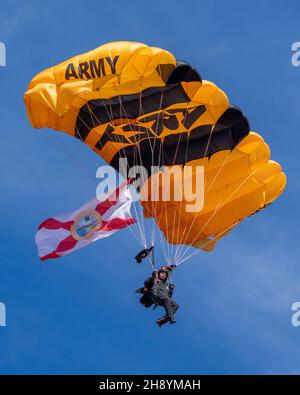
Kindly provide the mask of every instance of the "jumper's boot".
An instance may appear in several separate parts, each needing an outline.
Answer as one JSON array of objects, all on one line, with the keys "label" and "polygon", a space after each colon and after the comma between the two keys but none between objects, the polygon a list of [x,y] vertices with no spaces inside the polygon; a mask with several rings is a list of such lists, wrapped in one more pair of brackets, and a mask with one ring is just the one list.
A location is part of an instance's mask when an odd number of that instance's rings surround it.
[{"label": "jumper's boot", "polygon": [[171,321],[171,317],[167,315],[162,317],[156,321],[157,325],[160,327],[170,321]]}]

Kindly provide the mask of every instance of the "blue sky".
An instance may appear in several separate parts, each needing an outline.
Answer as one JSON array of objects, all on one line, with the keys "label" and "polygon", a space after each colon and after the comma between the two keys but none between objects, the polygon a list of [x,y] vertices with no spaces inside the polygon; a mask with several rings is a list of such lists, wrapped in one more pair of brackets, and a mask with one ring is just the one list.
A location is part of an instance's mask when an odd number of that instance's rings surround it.
[{"label": "blue sky", "polygon": [[[77,1],[2,1],[0,13],[0,40],[7,46],[7,68],[0,68],[1,149],[0,162],[1,170],[0,285],[0,301],[7,305],[7,327],[0,327],[0,373],[19,373],[170,374],[177,373],[300,373],[300,358],[298,350],[300,329],[291,325],[291,304],[300,300],[300,278],[298,230],[299,212],[299,97],[300,69],[291,65],[291,44],[299,40],[299,2],[186,1],[177,3],[173,1],[91,1],[84,3]],[[177,299],[180,305],[177,324],[159,329],[153,324],[159,312],[148,311],[138,304],[133,291],[148,273],[148,265],[135,266],[133,258],[139,248],[130,232],[126,230],[59,260],[40,263],[34,241],[37,225],[48,216],[73,210],[92,197],[96,187],[95,162],[102,163],[100,159],[80,142],[58,133],[33,130],[27,120],[22,97],[29,81],[37,72],[77,54],[114,40],[138,41],[168,49],[179,59],[186,59],[196,66],[204,78],[213,81],[227,93],[231,102],[240,106],[250,119],[252,129],[262,134],[271,147],[272,158],[280,162],[288,177],[286,192],[270,207],[242,224],[221,241],[213,253],[199,253],[178,268],[175,277]],[[70,160],[69,153],[79,161]]]}]

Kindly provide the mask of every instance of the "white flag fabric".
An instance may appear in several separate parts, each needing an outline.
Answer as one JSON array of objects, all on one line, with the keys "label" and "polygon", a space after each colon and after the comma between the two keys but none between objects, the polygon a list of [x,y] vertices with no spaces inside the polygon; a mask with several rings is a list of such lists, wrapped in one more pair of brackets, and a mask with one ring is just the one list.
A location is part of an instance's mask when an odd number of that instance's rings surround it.
[{"label": "white flag fabric", "polygon": [[131,215],[130,211],[132,200],[128,187],[129,181],[127,180],[111,193],[107,199],[100,201],[96,198],[93,199],[74,212],[53,217],[46,220],[40,224],[35,239],[37,244],[39,257],[43,261],[60,257],[70,253],[91,243],[99,239],[107,237],[119,230],[135,223],[134,219]]}]

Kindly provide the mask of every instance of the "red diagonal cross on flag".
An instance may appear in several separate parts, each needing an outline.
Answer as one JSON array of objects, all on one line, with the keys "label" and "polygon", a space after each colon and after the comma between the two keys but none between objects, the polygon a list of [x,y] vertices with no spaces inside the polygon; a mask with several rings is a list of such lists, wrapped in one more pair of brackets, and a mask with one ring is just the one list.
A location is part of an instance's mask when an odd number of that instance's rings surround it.
[{"label": "red diagonal cross on flag", "polygon": [[74,212],[53,217],[46,220],[40,224],[39,229],[36,235],[36,240],[39,256],[42,261],[53,258],[58,258],[85,246],[99,239],[107,237],[114,233],[118,230],[126,227],[136,222],[131,215],[130,210],[132,202],[131,196],[127,187],[130,182],[128,179],[109,195],[107,199],[100,201],[96,198],[93,199]]}]

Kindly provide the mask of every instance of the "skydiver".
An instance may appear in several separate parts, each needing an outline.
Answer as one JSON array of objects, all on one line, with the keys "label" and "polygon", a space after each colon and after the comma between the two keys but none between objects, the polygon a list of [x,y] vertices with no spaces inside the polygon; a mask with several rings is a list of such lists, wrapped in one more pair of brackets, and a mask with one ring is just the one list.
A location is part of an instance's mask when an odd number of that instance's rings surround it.
[{"label": "skydiver", "polygon": [[136,293],[141,293],[144,295],[140,298],[140,302],[146,307],[150,307],[154,302],[154,304],[165,308],[166,314],[155,322],[160,327],[166,323],[174,324],[176,321],[174,316],[179,307],[179,306],[172,298],[172,296],[175,286],[174,284],[170,284],[170,276],[172,271],[177,266],[173,265],[170,266],[162,266],[158,271],[154,271],[150,277],[146,279],[144,283],[144,287],[137,290]]},{"label": "skydiver", "polygon": [[176,323],[174,316],[180,306],[172,299],[172,297],[175,286],[174,284],[170,284],[170,280],[171,272],[176,268],[175,264],[170,266],[162,266],[157,273],[154,279],[152,290],[152,298],[155,303],[160,306],[164,307],[166,314],[155,322],[160,327],[168,322],[172,324]]}]

